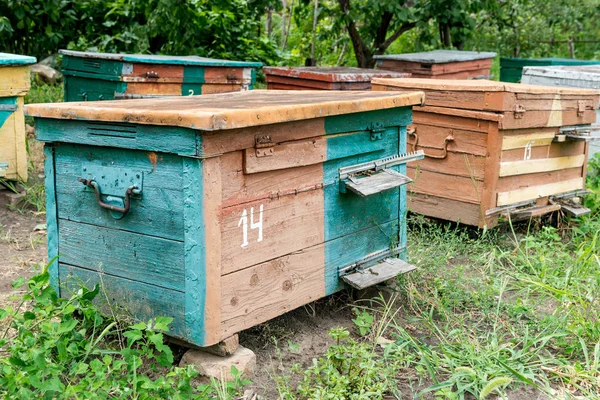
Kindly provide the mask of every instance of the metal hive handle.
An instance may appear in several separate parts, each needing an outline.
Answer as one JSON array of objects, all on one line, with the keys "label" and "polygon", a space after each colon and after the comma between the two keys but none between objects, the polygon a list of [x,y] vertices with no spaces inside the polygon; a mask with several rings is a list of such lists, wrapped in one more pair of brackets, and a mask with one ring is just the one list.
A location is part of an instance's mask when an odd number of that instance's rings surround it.
[{"label": "metal hive handle", "polygon": [[[446,159],[448,152],[447,147],[449,142],[454,141],[453,131],[451,129],[450,132],[445,139],[442,147],[422,146],[421,147],[431,148],[437,150],[441,150],[443,154],[439,155],[424,154],[425,157],[437,159]],[[414,136],[415,140],[412,145],[413,151],[417,151],[418,142],[419,138],[415,128],[407,129],[407,135]]]},{"label": "metal hive handle", "polygon": [[98,185],[93,179],[78,178],[78,181],[82,183],[94,191],[98,204],[101,208],[108,209],[108,210],[122,213],[123,215],[127,214],[130,209],[131,204],[130,201],[130,196],[133,194],[140,194],[140,190],[135,185],[131,186],[126,190],[124,200],[124,206],[122,207],[106,203],[101,198],[102,194]]}]

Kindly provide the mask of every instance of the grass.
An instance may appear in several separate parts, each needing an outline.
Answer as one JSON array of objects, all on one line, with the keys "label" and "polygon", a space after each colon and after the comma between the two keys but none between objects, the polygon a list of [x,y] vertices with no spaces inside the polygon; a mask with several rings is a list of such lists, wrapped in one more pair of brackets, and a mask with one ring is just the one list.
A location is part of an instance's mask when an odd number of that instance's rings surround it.
[{"label": "grass", "polygon": [[[593,193],[585,202],[593,210],[591,215],[555,227],[545,225],[538,229],[526,224],[515,226],[509,224],[487,232],[455,225],[429,221],[422,217],[413,216],[409,225],[409,261],[418,266],[418,270],[406,276],[400,276],[391,300],[378,299],[373,306],[358,305],[361,313],[354,321],[359,342],[369,346],[369,365],[365,364],[361,376],[391,375],[394,379],[384,388],[388,398],[445,398],[450,399],[504,397],[511,393],[518,398],[600,399],[600,184],[597,173],[600,163],[591,161],[592,177],[588,181]],[[336,363],[326,354],[307,370],[296,370],[278,381],[280,393],[289,399],[310,399],[305,380],[314,377],[315,370],[328,371]],[[345,398],[335,385],[330,385],[331,398]],[[386,338],[385,350],[376,344]],[[381,389],[381,382],[373,381],[374,388]],[[374,394],[371,399],[383,399],[384,395]],[[292,385],[294,375],[300,385]],[[313,378],[311,385],[321,384]],[[347,354],[338,348],[336,353]],[[348,347],[357,348],[355,342]]]}]

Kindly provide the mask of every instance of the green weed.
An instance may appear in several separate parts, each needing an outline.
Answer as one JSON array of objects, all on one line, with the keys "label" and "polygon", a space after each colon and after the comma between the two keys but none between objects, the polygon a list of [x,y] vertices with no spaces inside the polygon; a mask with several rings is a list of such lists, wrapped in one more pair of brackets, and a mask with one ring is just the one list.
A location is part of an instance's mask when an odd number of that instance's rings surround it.
[{"label": "green weed", "polygon": [[164,335],[173,319],[160,317],[153,320],[129,325],[103,316],[93,302],[100,291],[98,284],[91,290],[81,286],[70,298],[59,298],[49,284],[49,275],[47,266],[43,271],[26,282],[22,278],[14,283],[15,289],[26,284],[26,292],[15,307],[8,306],[0,310],[0,322],[5,329],[0,335],[0,397],[15,399],[46,398],[62,399],[73,398],[84,399],[120,398],[143,399],[167,398],[178,399],[232,399],[237,396],[241,387],[250,383],[242,378],[238,370],[231,370],[236,381],[229,383],[214,381],[207,385],[194,384],[193,379],[199,374],[190,366],[183,368],[175,367],[172,350],[164,342]]}]

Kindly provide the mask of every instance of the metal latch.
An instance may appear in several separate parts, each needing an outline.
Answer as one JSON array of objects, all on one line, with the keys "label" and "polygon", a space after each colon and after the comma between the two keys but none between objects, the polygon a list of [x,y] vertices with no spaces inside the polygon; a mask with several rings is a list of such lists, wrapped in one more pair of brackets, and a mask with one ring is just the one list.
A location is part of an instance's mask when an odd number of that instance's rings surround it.
[{"label": "metal latch", "polygon": [[255,151],[256,157],[263,157],[270,156],[274,154],[274,150],[275,144],[272,140],[271,135],[256,135],[255,138]]},{"label": "metal latch", "polygon": [[585,104],[586,103],[582,100],[578,100],[577,105],[578,105],[577,112],[577,116],[579,117],[583,117],[585,109],[586,109]]},{"label": "metal latch", "polygon": [[412,180],[408,177],[390,168],[392,167],[425,158],[422,149],[415,152],[404,154],[342,168],[338,169],[340,189],[340,193],[345,193],[349,190],[363,197],[378,193],[410,183]]},{"label": "metal latch", "polygon": [[370,132],[370,139],[373,141],[378,140],[382,140],[385,129],[384,124],[380,122],[372,122],[369,128],[368,129]]},{"label": "metal latch", "polygon": [[145,73],[145,77],[148,78],[155,79],[159,78],[159,76],[158,72],[152,71],[148,71]]},{"label": "metal latch", "polygon": [[517,119],[522,119],[526,111],[525,107],[521,104],[515,104],[514,109],[514,118]]},{"label": "metal latch", "polygon": [[587,125],[581,126],[569,126],[561,127],[558,135],[554,137],[553,141],[558,142],[563,142],[568,140],[577,141],[584,141],[588,142],[591,141],[600,140],[600,128]]},{"label": "metal latch", "polygon": [[0,104],[0,111],[7,111],[12,112],[16,111],[18,107],[17,104]]}]

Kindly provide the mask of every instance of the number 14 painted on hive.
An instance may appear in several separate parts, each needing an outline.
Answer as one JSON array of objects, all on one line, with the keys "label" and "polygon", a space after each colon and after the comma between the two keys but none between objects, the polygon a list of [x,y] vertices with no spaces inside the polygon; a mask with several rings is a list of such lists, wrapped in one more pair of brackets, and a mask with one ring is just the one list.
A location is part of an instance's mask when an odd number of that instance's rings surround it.
[{"label": "number 14 painted on hive", "polygon": [[[250,229],[258,229],[258,235],[257,242],[261,242],[263,239],[263,204],[261,204],[259,208],[259,218],[258,222],[254,223],[254,207],[250,207]],[[242,249],[248,246],[248,213],[247,209],[244,209],[241,217],[238,223],[238,227],[242,226],[243,236],[243,242],[241,245]]]}]

